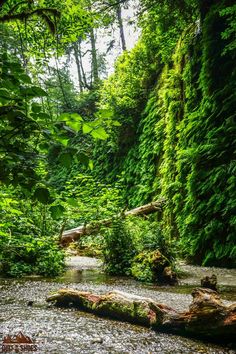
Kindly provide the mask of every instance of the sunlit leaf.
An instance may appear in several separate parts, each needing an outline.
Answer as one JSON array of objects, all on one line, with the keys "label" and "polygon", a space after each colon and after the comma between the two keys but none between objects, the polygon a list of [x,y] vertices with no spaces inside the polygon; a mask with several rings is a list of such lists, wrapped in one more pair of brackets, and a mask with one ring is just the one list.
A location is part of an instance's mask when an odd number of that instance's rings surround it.
[{"label": "sunlit leaf", "polygon": [[118,121],[114,120],[116,121],[112,121],[112,125],[115,126],[121,126],[121,125]]},{"label": "sunlit leaf", "polygon": [[92,131],[91,134],[93,137],[93,138],[97,139],[106,140],[108,137],[108,135],[103,127],[101,127],[97,128],[98,129]]},{"label": "sunlit leaf", "polygon": [[67,121],[67,125],[71,128],[76,131],[79,131],[81,127],[81,123],[79,120],[78,122],[74,121],[75,122],[71,121]]},{"label": "sunlit leaf", "polygon": [[78,207],[78,203],[76,199],[72,198],[68,198],[67,201],[68,204],[73,207]]},{"label": "sunlit leaf", "polygon": [[91,132],[93,128],[87,123],[83,123],[83,127],[82,130],[84,134],[87,134]]},{"label": "sunlit leaf", "polygon": [[113,112],[111,110],[107,109],[101,109],[98,111],[98,115],[102,117],[103,118],[111,118],[113,116]]}]

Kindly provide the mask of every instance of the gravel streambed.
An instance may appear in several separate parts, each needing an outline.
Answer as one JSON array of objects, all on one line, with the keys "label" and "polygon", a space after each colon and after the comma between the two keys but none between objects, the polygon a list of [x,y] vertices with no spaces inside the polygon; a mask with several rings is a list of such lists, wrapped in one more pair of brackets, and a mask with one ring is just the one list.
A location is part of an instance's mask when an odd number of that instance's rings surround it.
[{"label": "gravel streambed", "polygon": [[[48,306],[45,301],[46,295],[63,287],[70,287],[81,290],[87,290],[100,293],[115,290],[119,290],[143,296],[150,297],[156,300],[167,304],[181,311],[187,309],[191,299],[191,287],[196,286],[198,277],[206,273],[206,269],[200,269],[192,275],[193,269],[185,268],[185,278],[181,279],[182,284],[177,287],[159,287],[152,285],[145,285],[128,278],[110,277],[103,273],[100,261],[86,257],[69,257],[67,263],[68,269],[64,276],[52,280],[34,277],[17,280],[0,279],[0,338],[8,334],[15,334],[20,331],[28,336],[34,338],[38,346],[38,353],[62,354],[89,353],[109,354],[113,353],[122,354],[183,353],[202,353],[231,354],[236,353],[231,346],[222,346],[172,335],[155,332],[149,329],[125,323],[99,318],[93,315],[73,310],[56,309]],[[229,291],[225,301],[230,302],[231,291]],[[234,271],[229,271],[227,279],[234,276]],[[230,286],[225,280],[224,286]],[[188,270],[191,276],[187,276]]]}]

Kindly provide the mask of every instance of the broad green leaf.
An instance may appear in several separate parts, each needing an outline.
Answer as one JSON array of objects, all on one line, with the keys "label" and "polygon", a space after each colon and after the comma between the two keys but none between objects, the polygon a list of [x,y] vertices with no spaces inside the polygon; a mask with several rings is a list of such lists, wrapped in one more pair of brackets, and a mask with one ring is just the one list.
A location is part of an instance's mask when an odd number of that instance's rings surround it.
[{"label": "broad green leaf", "polygon": [[73,207],[78,207],[78,203],[76,199],[72,198],[68,198],[67,201],[68,204]]},{"label": "broad green leaf", "polygon": [[112,121],[112,125],[115,126],[121,126],[120,122],[119,122],[115,120],[116,121]]},{"label": "broad green leaf", "polygon": [[113,112],[111,110],[107,109],[101,109],[98,111],[98,115],[103,118],[111,118],[113,116]]},{"label": "broad green leaf", "polygon": [[25,96],[34,98],[32,97],[42,97],[47,96],[47,94],[42,88],[35,86],[31,86],[33,87],[27,87],[21,88],[21,93]]},{"label": "broad green leaf", "polygon": [[67,139],[63,137],[57,137],[57,139],[56,140],[62,144],[62,145],[67,146],[68,144],[69,139]]},{"label": "broad green leaf", "polygon": [[61,205],[54,205],[56,206],[51,206],[49,210],[50,210],[52,218],[54,219],[58,219],[62,216],[65,211],[65,208]]},{"label": "broad green leaf", "polygon": [[36,189],[34,193],[34,197],[40,202],[43,204],[49,204],[50,202],[50,193],[48,189],[43,187],[40,187]]},{"label": "broad green leaf", "polygon": [[59,118],[61,119],[59,120],[63,120],[67,122],[68,121],[82,121],[83,119],[79,114],[75,113],[71,113],[65,112],[66,113],[62,113]]},{"label": "broad green leaf", "polygon": [[83,164],[87,166],[88,166],[89,162],[89,158],[85,153],[81,152],[80,153],[76,153],[78,154],[76,155],[79,161]]},{"label": "broad green leaf", "polygon": [[74,121],[75,122],[71,121],[67,121],[67,125],[72,129],[76,131],[79,131],[81,127],[81,123],[79,120],[78,122]]},{"label": "broad green leaf", "polygon": [[83,118],[81,117],[82,116],[77,113],[71,113],[70,115],[72,119],[76,120],[77,121],[83,121]]},{"label": "broad green leaf", "polygon": [[19,78],[19,79],[25,83],[29,83],[30,84],[32,82],[30,76],[29,76],[26,74],[21,74]]},{"label": "broad green leaf", "polygon": [[4,104],[10,103],[8,102],[12,99],[8,98],[0,97],[0,104],[2,105],[6,105]]},{"label": "broad green leaf", "polygon": [[92,131],[91,134],[93,137],[93,138],[97,139],[106,140],[108,137],[108,135],[103,127],[99,127],[98,129]]},{"label": "broad green leaf", "polygon": [[50,115],[44,112],[40,112],[38,115],[39,118],[44,119],[50,119]]},{"label": "broad green leaf", "polygon": [[65,153],[61,153],[59,157],[59,161],[61,164],[62,165],[66,167],[67,168],[69,168],[70,167],[73,160],[73,159],[72,155],[68,152],[63,152]]},{"label": "broad green leaf", "polygon": [[45,152],[47,152],[49,147],[49,144],[47,143],[43,143],[39,145],[40,150],[41,150]]},{"label": "broad green leaf", "polygon": [[91,132],[93,128],[87,123],[83,123],[83,128],[82,129],[84,134],[87,134]]},{"label": "broad green leaf", "polygon": [[37,113],[41,112],[41,106],[39,104],[33,103],[31,108],[32,110],[32,112]]}]

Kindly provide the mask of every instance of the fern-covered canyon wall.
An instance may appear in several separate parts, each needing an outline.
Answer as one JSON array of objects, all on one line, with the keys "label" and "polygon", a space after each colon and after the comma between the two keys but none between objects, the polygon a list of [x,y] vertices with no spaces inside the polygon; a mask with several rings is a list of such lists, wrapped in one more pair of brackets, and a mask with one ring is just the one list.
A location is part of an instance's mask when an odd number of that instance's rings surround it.
[{"label": "fern-covered canyon wall", "polygon": [[[197,263],[207,265],[236,266],[236,188],[236,126],[235,122],[236,102],[235,32],[233,26],[233,18],[236,13],[236,7],[233,1],[212,1],[192,7],[192,11],[186,10],[189,16],[179,7],[169,12],[168,5],[161,12],[158,4],[152,7],[141,24],[143,29],[142,36],[135,48],[130,52],[126,52],[118,59],[115,72],[104,84],[101,91],[101,100],[120,123],[121,127],[115,127],[108,141],[97,144],[95,151],[95,162],[94,173],[99,177],[113,182],[119,180],[123,187],[125,203],[131,208],[161,197],[166,197],[166,205],[161,221],[165,236],[169,239],[177,239],[184,254]],[[171,26],[175,18],[175,27]]]}]

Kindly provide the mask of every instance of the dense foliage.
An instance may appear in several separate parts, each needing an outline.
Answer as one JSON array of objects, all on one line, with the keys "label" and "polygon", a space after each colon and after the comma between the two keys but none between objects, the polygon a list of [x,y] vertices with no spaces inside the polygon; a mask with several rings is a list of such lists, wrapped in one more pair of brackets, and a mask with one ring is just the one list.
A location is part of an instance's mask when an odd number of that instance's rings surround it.
[{"label": "dense foliage", "polygon": [[[1,269],[5,274],[14,276],[33,273],[54,276],[62,271],[64,256],[57,242],[64,229],[114,217],[113,228],[100,232],[98,240],[108,271],[113,274],[132,274],[142,280],[155,280],[153,262],[161,251],[169,265],[177,254],[193,262],[206,265],[235,266],[236,254],[236,165],[235,161],[236,141],[235,119],[236,99],[236,39],[235,3],[231,0],[197,1],[141,0],[135,3],[135,21],[141,31],[140,38],[132,50],[127,50],[122,9],[132,1],[117,1],[38,0],[0,0],[0,181],[1,185],[0,204],[1,221],[0,258]],[[163,196],[166,203],[162,214],[158,213],[155,220],[126,221],[116,217],[123,210],[149,202]],[[118,41],[121,54],[116,60],[114,72],[105,79],[110,56]],[[70,76],[73,61],[78,75],[78,83]],[[106,37],[106,50],[98,45]],[[118,30],[119,38],[113,36],[114,28]]]},{"label": "dense foliage", "polygon": [[163,236],[160,226],[157,222],[135,217],[122,218],[122,213],[119,218],[113,219],[112,226],[109,230],[103,230],[104,238],[102,245],[100,246],[102,250],[102,257],[104,261],[106,271],[110,274],[130,275],[139,280],[149,282],[156,282],[160,283],[164,282],[162,275],[164,268],[172,265],[176,255],[174,251],[174,244],[168,243]]},{"label": "dense foliage", "polygon": [[[172,4],[155,5],[142,19],[144,28],[142,36],[135,48],[129,53],[124,53],[117,63],[115,72],[103,85],[101,96],[108,104],[114,115],[122,124],[121,128],[116,129],[110,139],[97,147],[96,160],[100,164],[94,168],[97,175],[112,181],[119,175],[124,187],[124,197],[128,206],[136,206],[163,195],[167,202],[161,222],[164,236],[168,239],[178,239],[183,254],[196,262],[208,265],[234,266],[236,257],[235,238],[235,207],[236,203],[235,186],[235,88],[236,84],[235,69],[235,21],[233,17],[235,6],[231,1],[216,1],[207,7],[204,3],[198,9],[193,6],[187,17],[181,8],[171,9]],[[163,24],[163,8],[171,14],[168,18],[177,17],[178,21]],[[159,21],[148,20],[154,14]],[[106,156],[101,152],[106,148]]]},{"label": "dense foliage", "polygon": [[0,240],[0,271],[9,276],[20,276],[26,274],[35,274],[47,276],[54,276],[62,272],[64,268],[64,252],[58,248],[57,244],[58,238],[49,238],[49,234],[54,235],[57,227],[54,220],[51,217],[47,206],[36,201],[32,201],[18,198],[21,196],[23,197],[22,192],[18,189],[17,191],[10,187],[2,189],[0,196],[0,215],[1,219]]}]

